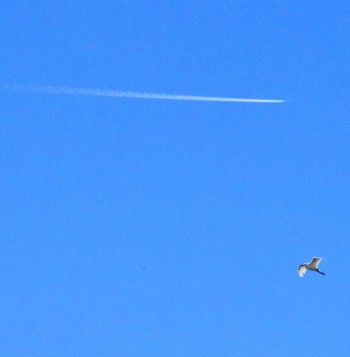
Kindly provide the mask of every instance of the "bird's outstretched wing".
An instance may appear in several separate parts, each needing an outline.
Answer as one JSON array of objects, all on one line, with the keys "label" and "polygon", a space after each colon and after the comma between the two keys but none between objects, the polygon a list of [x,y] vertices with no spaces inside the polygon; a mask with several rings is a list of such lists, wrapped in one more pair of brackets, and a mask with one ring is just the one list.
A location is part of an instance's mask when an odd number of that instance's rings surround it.
[{"label": "bird's outstretched wing", "polygon": [[298,269],[298,273],[300,277],[303,277],[307,269],[306,269],[305,265],[299,265]]},{"label": "bird's outstretched wing", "polygon": [[309,265],[317,269],[318,265],[322,260],[322,258],[318,257],[314,257],[310,263]]}]

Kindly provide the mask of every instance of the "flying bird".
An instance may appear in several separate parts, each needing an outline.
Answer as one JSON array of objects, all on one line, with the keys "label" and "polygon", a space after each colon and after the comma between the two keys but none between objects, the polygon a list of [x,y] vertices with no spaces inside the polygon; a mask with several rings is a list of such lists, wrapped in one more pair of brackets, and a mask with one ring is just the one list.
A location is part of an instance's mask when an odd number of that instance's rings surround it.
[{"label": "flying bird", "polygon": [[300,277],[304,277],[302,276],[306,273],[306,269],[307,270],[315,271],[323,275],[325,275],[325,273],[320,271],[318,268],[319,263],[324,259],[319,257],[314,257],[311,262],[299,265],[298,269],[298,273]]}]

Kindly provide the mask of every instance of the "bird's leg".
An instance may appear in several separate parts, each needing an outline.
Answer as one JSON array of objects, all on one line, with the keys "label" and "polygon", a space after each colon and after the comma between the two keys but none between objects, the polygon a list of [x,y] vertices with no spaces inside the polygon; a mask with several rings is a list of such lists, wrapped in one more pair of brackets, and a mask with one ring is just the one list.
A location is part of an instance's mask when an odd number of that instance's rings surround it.
[{"label": "bird's leg", "polygon": [[317,271],[317,272],[323,275],[325,275],[325,273],[318,270]]}]

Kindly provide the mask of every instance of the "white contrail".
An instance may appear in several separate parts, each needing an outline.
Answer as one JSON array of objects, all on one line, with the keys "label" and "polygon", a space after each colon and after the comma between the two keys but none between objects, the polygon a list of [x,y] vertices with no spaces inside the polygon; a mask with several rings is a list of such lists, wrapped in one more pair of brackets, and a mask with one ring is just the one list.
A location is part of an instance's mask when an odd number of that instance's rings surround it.
[{"label": "white contrail", "polygon": [[281,103],[285,102],[284,100],[274,99],[261,99],[239,98],[222,97],[200,96],[187,95],[167,94],[161,94],[145,92],[136,92],[124,91],[106,90],[82,88],[65,87],[43,86],[24,85],[0,83],[0,89],[5,90],[9,90],[31,92],[36,92],[73,95],[88,96],[97,96],[121,98],[129,98],[150,99],[167,100],[190,101],[220,102],[229,102],[252,103]]}]

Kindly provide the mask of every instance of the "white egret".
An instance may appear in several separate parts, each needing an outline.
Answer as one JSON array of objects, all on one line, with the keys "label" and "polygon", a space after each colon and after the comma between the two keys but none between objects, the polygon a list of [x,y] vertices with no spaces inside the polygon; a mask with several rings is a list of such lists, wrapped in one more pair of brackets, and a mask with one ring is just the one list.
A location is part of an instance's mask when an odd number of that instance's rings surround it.
[{"label": "white egret", "polygon": [[304,277],[303,276],[307,270],[315,271],[323,275],[325,275],[325,273],[320,271],[318,268],[318,264],[324,259],[319,257],[314,257],[311,262],[299,265],[298,269],[298,273],[300,277]]}]

